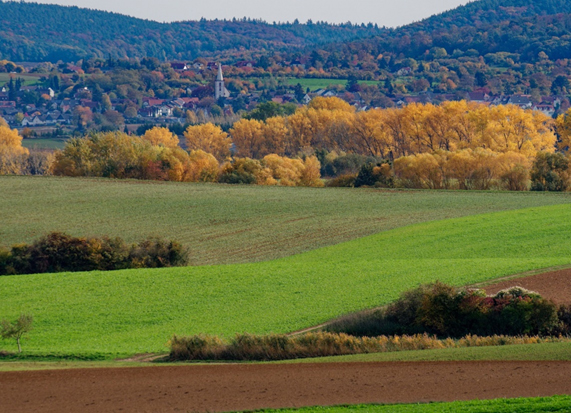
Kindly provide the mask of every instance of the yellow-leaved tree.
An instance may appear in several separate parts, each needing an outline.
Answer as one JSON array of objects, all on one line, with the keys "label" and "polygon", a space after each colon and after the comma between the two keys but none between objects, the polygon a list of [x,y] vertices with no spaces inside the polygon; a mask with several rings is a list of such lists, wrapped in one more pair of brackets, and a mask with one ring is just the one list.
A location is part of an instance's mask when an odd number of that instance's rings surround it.
[{"label": "yellow-leaved tree", "polygon": [[189,180],[192,182],[217,182],[219,173],[220,165],[214,156],[201,150],[193,150],[189,155],[190,163]]},{"label": "yellow-leaved tree", "polygon": [[8,126],[0,125],[0,174],[19,174],[23,173],[25,162],[29,151],[22,146],[22,137],[18,134],[17,130],[11,130]]},{"label": "yellow-leaved tree", "polygon": [[227,133],[223,132],[221,128],[211,123],[205,123],[207,124],[195,125],[190,125],[184,133],[186,140],[187,148],[190,150],[201,150],[211,154],[219,161],[223,160],[230,155],[230,150],[232,142]]},{"label": "yellow-leaved tree", "polygon": [[566,113],[559,115],[556,121],[556,127],[557,133],[560,138],[559,147],[561,150],[565,150],[571,147],[571,108]]},{"label": "yellow-leaved tree", "polygon": [[170,148],[177,148],[179,143],[178,137],[171,132],[168,128],[158,127],[154,127],[146,131],[142,138],[150,143],[154,146],[162,146]]},{"label": "yellow-leaved tree", "polygon": [[263,133],[263,123],[254,119],[242,119],[235,123],[230,131],[230,133],[233,142],[236,147],[237,155],[243,157],[260,158],[268,154],[265,143],[265,137]]}]

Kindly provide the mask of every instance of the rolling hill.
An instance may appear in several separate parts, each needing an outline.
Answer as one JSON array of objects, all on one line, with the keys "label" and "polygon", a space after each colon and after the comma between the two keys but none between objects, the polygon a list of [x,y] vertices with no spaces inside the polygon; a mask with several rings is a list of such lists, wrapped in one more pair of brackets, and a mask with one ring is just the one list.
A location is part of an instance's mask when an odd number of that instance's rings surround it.
[{"label": "rolling hill", "polygon": [[24,346],[31,351],[106,357],[127,354],[165,351],[165,344],[172,334],[208,333],[229,336],[241,332],[260,333],[292,331],[320,323],[342,314],[387,303],[404,291],[420,284],[438,280],[456,285],[465,285],[534,269],[571,264],[571,205],[557,205],[424,223],[396,229],[345,243],[273,261],[250,264],[105,272],[53,274],[0,277],[0,312],[4,317],[13,318],[24,311],[33,314],[36,320],[34,332]]}]

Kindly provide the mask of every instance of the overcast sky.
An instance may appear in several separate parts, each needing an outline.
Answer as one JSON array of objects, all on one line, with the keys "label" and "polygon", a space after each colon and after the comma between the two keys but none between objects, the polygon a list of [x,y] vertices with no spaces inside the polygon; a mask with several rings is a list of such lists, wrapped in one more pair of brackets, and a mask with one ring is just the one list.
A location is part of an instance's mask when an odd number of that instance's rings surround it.
[{"label": "overcast sky", "polygon": [[469,2],[467,0],[276,0],[35,0],[36,2],[69,5],[112,11],[133,16],[160,21],[195,20],[205,17],[206,19],[241,17],[261,18],[267,21],[294,21],[297,17],[302,23],[310,19],[339,23],[350,21],[354,23],[371,22],[392,27],[403,25],[455,7]]}]

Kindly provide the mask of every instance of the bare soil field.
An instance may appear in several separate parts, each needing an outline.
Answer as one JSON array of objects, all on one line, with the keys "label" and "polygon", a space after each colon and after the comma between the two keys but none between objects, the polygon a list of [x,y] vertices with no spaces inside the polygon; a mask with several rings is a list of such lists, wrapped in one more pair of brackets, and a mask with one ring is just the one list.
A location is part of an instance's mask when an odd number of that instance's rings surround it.
[{"label": "bare soil field", "polygon": [[571,304],[571,269],[564,269],[525,277],[506,280],[483,287],[487,294],[494,294],[503,289],[515,286],[520,286],[533,291],[540,293],[543,297],[551,299],[560,304]]},{"label": "bare soil field", "polygon": [[387,363],[261,364],[241,364],[150,367],[107,369],[81,369],[0,373],[0,412],[220,412],[237,410],[365,403],[398,403],[548,396],[571,394],[571,362],[395,362]]}]

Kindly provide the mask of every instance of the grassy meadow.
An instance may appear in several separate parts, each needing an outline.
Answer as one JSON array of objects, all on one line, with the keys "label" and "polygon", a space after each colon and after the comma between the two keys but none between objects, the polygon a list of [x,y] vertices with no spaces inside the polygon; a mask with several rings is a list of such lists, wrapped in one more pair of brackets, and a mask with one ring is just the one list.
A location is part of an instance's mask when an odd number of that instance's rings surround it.
[{"label": "grassy meadow", "polygon": [[492,412],[497,413],[530,413],[553,412],[569,412],[571,404],[571,396],[554,396],[554,397],[483,400],[450,402],[446,403],[395,404],[391,405],[367,405],[337,406],[327,407],[323,406],[294,409],[266,410],[260,410],[259,413],[488,413]]},{"label": "grassy meadow", "polygon": [[21,73],[0,73],[0,85],[4,85],[4,84],[9,82],[11,77],[15,79],[20,78],[23,82],[22,81],[23,86],[33,86],[40,83],[39,79],[41,75],[37,75]]},{"label": "grassy meadow", "polygon": [[[331,86],[346,86],[348,80],[344,79],[338,79],[316,78],[288,78],[286,84],[296,86],[294,85],[300,84],[305,89],[309,88],[312,92],[318,89],[325,89]],[[375,85],[379,83],[378,81],[359,81],[360,84]]]},{"label": "grassy meadow", "polygon": [[31,149],[46,150],[50,150],[63,149],[65,145],[67,138],[34,138],[32,139],[23,139],[22,146]]},{"label": "grassy meadow", "polygon": [[152,235],[178,240],[189,248],[192,265],[203,265],[245,263],[277,259],[416,223],[522,208],[571,203],[570,194],[460,191],[415,191],[333,188],[324,189],[196,184],[96,179],[40,177],[3,177],[0,183],[0,246],[8,247],[16,243],[30,242],[51,231],[64,231],[76,236],[119,236],[132,243]]},{"label": "grassy meadow", "polygon": [[[166,350],[165,344],[172,334],[181,335],[203,333],[230,336],[238,332],[261,334],[289,332],[320,323],[342,314],[387,303],[393,300],[403,291],[424,283],[436,280],[456,285],[465,285],[539,268],[571,264],[571,205],[555,205],[423,223],[395,229],[355,240],[268,262],[180,268],[0,277],[0,314],[12,318],[23,312],[34,314],[36,328],[24,346],[26,350],[72,354],[112,354],[159,352]],[[12,350],[15,345],[5,343]]]}]

